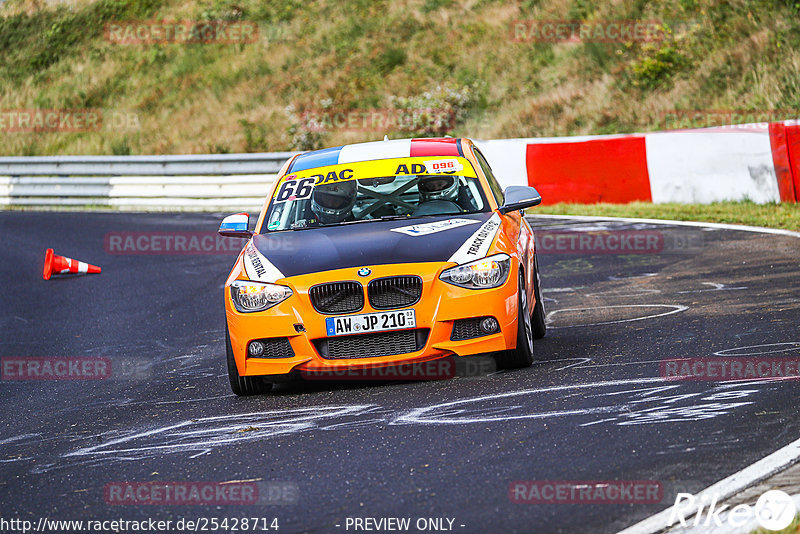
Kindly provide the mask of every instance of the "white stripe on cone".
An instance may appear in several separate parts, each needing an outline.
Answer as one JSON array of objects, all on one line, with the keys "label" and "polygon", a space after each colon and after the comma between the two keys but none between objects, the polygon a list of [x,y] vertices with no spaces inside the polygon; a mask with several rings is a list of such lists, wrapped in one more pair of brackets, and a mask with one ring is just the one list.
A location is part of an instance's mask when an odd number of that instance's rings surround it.
[{"label": "white stripe on cone", "polygon": [[88,264],[84,262],[79,261],[69,258],[65,258],[69,263],[69,267],[58,272],[59,274],[74,273],[88,273]]}]

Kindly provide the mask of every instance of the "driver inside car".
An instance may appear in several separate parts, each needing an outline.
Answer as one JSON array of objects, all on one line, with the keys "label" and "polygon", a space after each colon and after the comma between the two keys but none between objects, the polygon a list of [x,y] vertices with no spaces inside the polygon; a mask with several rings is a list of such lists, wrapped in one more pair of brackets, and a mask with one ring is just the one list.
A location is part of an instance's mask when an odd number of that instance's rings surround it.
[{"label": "driver inside car", "polygon": [[315,186],[311,201],[311,209],[322,224],[335,224],[343,222],[347,220],[353,220],[353,216],[352,211],[356,201],[356,181],[346,181],[344,182]]},{"label": "driver inside car", "polygon": [[[423,203],[435,203],[436,207],[445,213],[449,213],[476,210],[477,208],[471,200],[471,196],[460,183],[457,176],[439,175],[437,176],[421,177],[418,184],[418,188],[420,196],[420,207],[416,210],[421,214],[427,210]],[[433,208],[434,204],[428,204]]]},{"label": "driver inside car", "polygon": [[456,202],[458,198],[459,183],[456,177],[443,175],[442,176],[424,177],[419,179],[418,187],[420,194],[420,202],[426,202],[440,200]]}]

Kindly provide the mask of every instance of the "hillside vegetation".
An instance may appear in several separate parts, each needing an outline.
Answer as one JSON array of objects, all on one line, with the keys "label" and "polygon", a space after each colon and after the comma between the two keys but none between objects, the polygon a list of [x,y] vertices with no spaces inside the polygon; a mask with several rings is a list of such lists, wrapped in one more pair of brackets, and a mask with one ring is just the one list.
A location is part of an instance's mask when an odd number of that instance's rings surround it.
[{"label": "hillside vegetation", "polygon": [[[71,132],[14,132],[0,123],[1,155],[220,153],[306,149],[381,138],[449,134],[483,139],[647,131],[676,127],[665,118],[673,110],[774,110],[785,119],[800,108],[800,3],[796,0],[615,0],[601,4],[590,0],[534,0],[511,2],[488,0],[93,0],[0,0],[0,110],[102,110],[104,121],[99,130]],[[105,24],[127,20],[251,21],[259,27],[256,42],[232,44],[117,44],[104,37]],[[518,42],[511,38],[514,20],[657,21],[665,39],[653,42]],[[386,127],[368,131],[329,124],[309,125],[305,111],[404,110],[443,112],[449,119],[434,123],[424,118],[406,128]]]}]

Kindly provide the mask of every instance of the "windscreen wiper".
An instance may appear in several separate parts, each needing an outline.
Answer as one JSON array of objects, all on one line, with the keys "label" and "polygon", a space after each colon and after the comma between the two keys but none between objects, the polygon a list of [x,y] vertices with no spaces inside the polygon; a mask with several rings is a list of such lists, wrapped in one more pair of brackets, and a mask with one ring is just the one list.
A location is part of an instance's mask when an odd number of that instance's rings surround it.
[{"label": "windscreen wiper", "polygon": [[392,220],[407,219],[414,218],[410,215],[386,215],[379,217],[375,218],[363,219],[358,219],[350,221],[346,221],[336,224],[339,225],[345,225],[361,223],[368,222],[372,222],[386,220]]},{"label": "windscreen wiper", "polygon": [[408,219],[413,217],[409,214],[407,215],[385,215],[373,220],[389,220]]}]

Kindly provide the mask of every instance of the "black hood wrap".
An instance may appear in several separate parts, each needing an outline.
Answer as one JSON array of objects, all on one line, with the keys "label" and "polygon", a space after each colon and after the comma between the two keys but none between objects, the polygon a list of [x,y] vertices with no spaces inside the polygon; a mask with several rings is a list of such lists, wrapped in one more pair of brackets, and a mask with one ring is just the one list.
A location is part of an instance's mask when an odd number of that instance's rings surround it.
[{"label": "black hood wrap", "polygon": [[[405,220],[378,221],[292,231],[270,232],[255,235],[252,240],[256,248],[286,277],[344,268],[397,263],[446,262],[464,242],[492,216],[492,212],[474,214],[428,217]],[[471,219],[477,223],[451,227],[423,235],[412,235],[390,230],[415,225],[422,225],[452,219]]]}]

